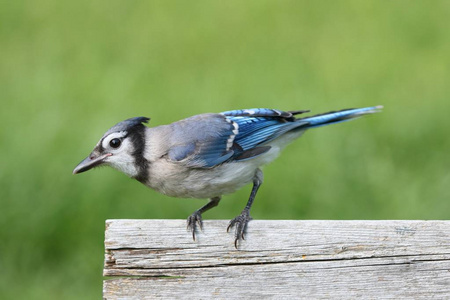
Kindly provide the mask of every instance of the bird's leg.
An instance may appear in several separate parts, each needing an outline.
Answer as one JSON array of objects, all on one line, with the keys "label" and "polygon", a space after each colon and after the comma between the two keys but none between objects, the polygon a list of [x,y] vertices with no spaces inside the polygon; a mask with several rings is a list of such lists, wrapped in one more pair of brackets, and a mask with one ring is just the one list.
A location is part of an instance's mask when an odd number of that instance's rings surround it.
[{"label": "bird's leg", "polygon": [[203,229],[202,217],[201,215],[208,210],[218,205],[221,199],[221,197],[215,197],[210,199],[208,203],[190,215],[187,220],[187,226],[188,230],[192,231],[192,235],[194,242],[195,240],[195,235],[197,226],[197,224],[202,231]]},{"label": "bird's leg", "polygon": [[257,192],[263,181],[263,174],[261,170],[257,169],[255,176],[253,180],[253,185],[251,193],[248,201],[246,206],[241,213],[241,214],[232,220],[230,222],[227,228],[227,233],[232,227],[236,226],[235,233],[235,248],[237,249],[239,239],[245,240],[244,235],[248,222],[252,220],[250,213],[250,209],[251,207]]}]

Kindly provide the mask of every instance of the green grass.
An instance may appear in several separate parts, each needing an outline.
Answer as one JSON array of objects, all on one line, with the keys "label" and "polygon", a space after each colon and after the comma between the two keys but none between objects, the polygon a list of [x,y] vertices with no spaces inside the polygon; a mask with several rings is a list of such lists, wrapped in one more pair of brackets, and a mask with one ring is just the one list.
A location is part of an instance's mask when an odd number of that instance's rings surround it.
[{"label": "green grass", "polygon": [[[265,168],[265,181],[252,210],[253,217],[259,219],[450,219],[449,101],[450,95],[450,32],[447,27],[450,4],[446,1],[228,1],[44,1],[1,1],[0,6],[0,126],[0,200],[2,205],[0,221],[0,295],[2,299],[97,299],[101,297],[104,220],[111,218],[184,218],[205,202],[198,200],[173,199],[159,194],[113,170],[105,168],[77,176],[71,174],[73,167],[87,155],[106,129],[125,118],[142,115],[152,117],[151,126],[165,124],[194,114],[255,107],[269,107],[281,109],[310,109],[315,113],[351,107],[385,105],[383,113],[346,123],[310,131],[288,148],[278,160]],[[205,218],[231,219],[244,207],[249,191],[248,187],[223,199],[219,207],[205,214]]]}]

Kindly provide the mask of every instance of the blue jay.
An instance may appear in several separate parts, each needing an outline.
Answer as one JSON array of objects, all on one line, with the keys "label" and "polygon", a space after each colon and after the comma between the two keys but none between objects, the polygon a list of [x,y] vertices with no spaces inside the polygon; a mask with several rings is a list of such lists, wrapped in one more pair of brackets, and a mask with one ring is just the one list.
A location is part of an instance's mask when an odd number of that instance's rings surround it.
[{"label": "blue jay", "polygon": [[218,205],[223,195],[231,193],[250,183],[254,184],[246,206],[241,213],[229,223],[227,231],[235,227],[235,248],[244,236],[247,224],[251,219],[250,210],[257,192],[263,181],[263,174],[260,167],[274,160],[285,146],[300,136],[308,129],[350,120],[364,115],[379,112],[382,106],[370,107],[335,111],[308,117],[300,118],[294,117],[310,111],[303,110],[293,111],[284,111],[260,108],[201,114],[167,125],[150,128],[142,124],[148,122],[150,118],[142,117],[130,118],[115,125],[104,134],[89,156],[77,165],[73,171],[75,175],[101,165],[108,165],[139,181],[149,187],[163,194],[174,197],[191,198],[206,198],[210,201],[187,218],[187,227],[192,234],[194,241],[197,228],[203,229],[201,214]]}]

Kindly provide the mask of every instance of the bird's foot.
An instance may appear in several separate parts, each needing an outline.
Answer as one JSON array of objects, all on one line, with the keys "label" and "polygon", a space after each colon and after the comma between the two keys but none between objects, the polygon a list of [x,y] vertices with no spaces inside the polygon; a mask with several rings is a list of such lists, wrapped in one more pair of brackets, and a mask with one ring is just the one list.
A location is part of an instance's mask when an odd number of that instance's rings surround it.
[{"label": "bird's foot", "polygon": [[201,229],[199,230],[203,230],[203,225],[201,213],[197,211],[196,211],[190,215],[187,220],[187,229],[192,232],[192,236],[194,241],[196,240],[195,236],[197,228],[197,226]]},{"label": "bird's foot", "polygon": [[235,247],[237,250],[238,246],[238,242],[241,240],[245,240],[244,236],[247,226],[248,222],[252,220],[252,219],[249,213],[249,210],[245,209],[244,209],[239,216],[238,216],[229,222],[229,224],[227,228],[227,233],[233,227],[235,227]]}]

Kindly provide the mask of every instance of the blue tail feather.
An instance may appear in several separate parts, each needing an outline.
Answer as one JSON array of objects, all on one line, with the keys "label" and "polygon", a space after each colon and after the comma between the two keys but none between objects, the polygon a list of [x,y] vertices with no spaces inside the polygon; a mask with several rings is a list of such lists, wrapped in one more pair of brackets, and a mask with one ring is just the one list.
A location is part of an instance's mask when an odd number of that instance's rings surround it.
[{"label": "blue tail feather", "polygon": [[309,124],[304,127],[313,128],[346,121],[363,116],[363,115],[375,113],[379,112],[384,107],[380,106],[375,106],[373,107],[360,108],[352,109],[347,109],[339,111],[335,111],[313,116],[299,119],[296,121],[306,122]]}]

